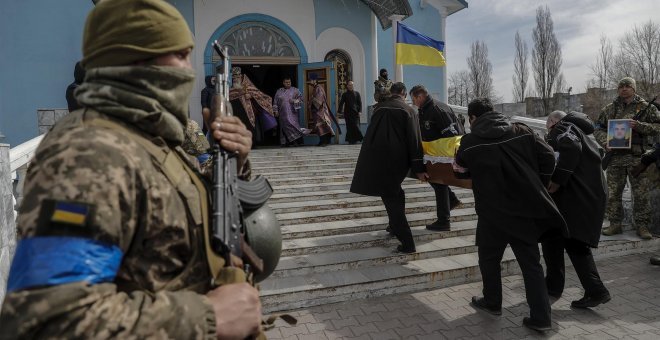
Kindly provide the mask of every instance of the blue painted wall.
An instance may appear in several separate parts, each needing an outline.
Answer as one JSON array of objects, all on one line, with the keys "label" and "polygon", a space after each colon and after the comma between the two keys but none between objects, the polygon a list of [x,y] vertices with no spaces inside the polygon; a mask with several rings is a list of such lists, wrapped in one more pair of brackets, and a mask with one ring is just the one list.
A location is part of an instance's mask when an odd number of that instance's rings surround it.
[{"label": "blue painted wall", "polygon": [[5,142],[15,146],[38,135],[37,108],[66,108],[65,92],[67,85],[73,81],[74,64],[82,57],[81,45],[84,22],[88,12],[93,6],[92,1],[66,0],[53,1],[24,0],[20,1],[0,1],[0,12],[2,16],[0,23],[0,131],[7,137]]},{"label": "blue painted wall", "polygon": [[165,0],[169,3],[179,10],[179,11],[186,20],[189,26],[190,30],[194,33],[194,7],[193,0]]},{"label": "blue painted wall", "polygon": [[371,68],[372,68],[371,33],[371,10],[363,3],[359,1],[340,1],[314,0],[316,28],[316,35],[317,37],[325,30],[332,27],[340,27],[350,31],[357,36],[363,46],[365,54],[365,86],[367,93],[362,95],[367,101],[367,105],[371,104],[374,90]]},{"label": "blue painted wall", "polygon": [[[428,36],[441,41],[441,18],[437,9],[431,5],[427,5],[423,10],[420,6],[420,0],[409,0],[413,11],[413,15],[403,21],[403,23]],[[424,84],[431,93],[442,93],[446,87],[443,83],[443,76],[446,71],[445,67],[440,68],[414,65],[404,65],[403,69],[404,81],[408,89],[417,84]],[[395,78],[394,66],[392,27],[385,31],[379,30],[378,38],[379,60],[379,68],[387,68],[391,80]],[[446,46],[446,50],[451,54],[451,46]],[[446,63],[450,63],[452,59],[448,59]]]},{"label": "blue painted wall", "polygon": [[[87,14],[93,7],[92,1],[68,0],[49,1],[24,0],[20,1],[0,1],[0,11],[2,18],[0,25],[0,130],[6,137],[4,142],[15,146],[38,135],[37,108],[66,108],[65,89],[73,80],[73,70],[75,63],[82,58],[81,46],[84,24]],[[180,10],[192,29],[194,25],[193,4],[192,0],[167,0]]]}]

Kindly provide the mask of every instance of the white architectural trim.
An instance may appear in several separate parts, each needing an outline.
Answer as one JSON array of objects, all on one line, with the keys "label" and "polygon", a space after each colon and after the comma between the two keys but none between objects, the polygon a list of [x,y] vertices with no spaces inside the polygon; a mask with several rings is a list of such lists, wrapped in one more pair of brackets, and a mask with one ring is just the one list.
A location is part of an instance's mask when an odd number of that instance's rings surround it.
[{"label": "white architectural trim", "polygon": [[322,61],[326,54],[332,50],[337,49],[346,51],[351,56],[353,70],[352,71],[355,90],[360,92],[362,100],[363,114],[361,118],[366,117],[367,99],[371,94],[366,94],[366,74],[365,51],[364,47],[357,36],[353,33],[343,28],[337,27],[331,27],[320,33],[316,41],[316,49],[314,55],[314,60]]}]

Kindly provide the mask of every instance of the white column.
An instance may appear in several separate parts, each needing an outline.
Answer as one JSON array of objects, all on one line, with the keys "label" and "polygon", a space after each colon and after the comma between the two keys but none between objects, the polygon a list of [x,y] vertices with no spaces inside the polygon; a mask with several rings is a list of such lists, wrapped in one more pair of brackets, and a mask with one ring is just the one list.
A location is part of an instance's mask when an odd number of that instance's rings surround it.
[{"label": "white column", "polygon": [[[375,14],[373,12],[371,15],[371,46],[372,58],[371,62],[372,70],[372,77],[368,83],[366,84],[370,84],[374,81],[378,79],[379,73],[378,35],[379,23]],[[368,98],[367,100],[371,103],[375,103],[373,96],[362,96]]]},{"label": "white column", "polygon": [[395,82],[403,82],[403,65],[401,65],[396,63],[396,53],[397,31],[398,23],[405,17],[401,15],[393,15],[388,18],[392,21],[393,43],[393,55],[394,59],[393,59],[395,71]]},{"label": "white column", "polygon": [[[446,7],[442,7],[438,9],[441,19],[441,41],[446,42],[446,22],[448,14],[448,11]],[[447,68],[446,66],[442,68],[443,77],[442,75],[444,85],[444,89],[440,95],[439,100],[445,103],[449,102],[448,101],[448,79]],[[447,46],[443,52],[446,61],[447,59]]]}]

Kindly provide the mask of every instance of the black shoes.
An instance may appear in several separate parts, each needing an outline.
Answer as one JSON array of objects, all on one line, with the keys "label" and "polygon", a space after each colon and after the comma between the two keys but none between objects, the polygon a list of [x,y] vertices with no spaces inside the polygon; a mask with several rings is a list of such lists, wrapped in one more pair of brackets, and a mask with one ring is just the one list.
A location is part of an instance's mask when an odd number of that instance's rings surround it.
[{"label": "black shoes", "polygon": [[458,198],[452,197],[450,203],[450,210],[453,210],[457,208],[461,208],[463,204]]},{"label": "black shoes", "polygon": [[416,249],[414,246],[410,247],[405,247],[402,245],[398,245],[396,249],[397,252],[402,253],[408,254],[417,252],[416,251]]},{"label": "black shoes", "polygon": [[660,265],[660,255],[657,255],[650,258],[650,264],[655,265]]},{"label": "black shoes", "polygon": [[480,298],[475,296],[473,296],[470,305],[477,309],[479,309],[487,312],[493,315],[502,315],[501,306],[500,308],[491,306],[488,306],[484,300],[484,298]]},{"label": "black shoes", "polygon": [[450,231],[450,224],[449,222],[445,223],[441,223],[438,221],[436,221],[429,225],[426,225],[426,229],[428,230],[435,231]]},{"label": "black shoes", "polygon": [[599,296],[586,296],[579,300],[573,301],[571,303],[571,308],[586,308],[595,307],[601,304],[608,303],[611,299],[610,293],[606,293]]},{"label": "black shoes", "polygon": [[523,325],[528,328],[539,332],[543,332],[552,330],[551,323],[545,324],[527,317],[523,318]]}]

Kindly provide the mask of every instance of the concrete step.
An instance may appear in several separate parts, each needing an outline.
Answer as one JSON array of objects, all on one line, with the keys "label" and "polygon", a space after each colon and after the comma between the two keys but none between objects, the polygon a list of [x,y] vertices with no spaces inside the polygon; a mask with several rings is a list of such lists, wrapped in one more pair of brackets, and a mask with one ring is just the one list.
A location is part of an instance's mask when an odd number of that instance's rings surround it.
[{"label": "concrete step", "polygon": [[[377,197],[362,196],[337,199],[322,199],[314,200],[294,201],[275,203],[269,201],[269,205],[275,214],[313,211],[331,209],[341,209],[351,207],[359,207],[381,205],[383,204],[381,198]],[[406,195],[406,204],[418,202],[426,202],[431,201],[435,202],[435,193],[431,191],[425,192],[410,193]],[[471,190],[463,190],[459,191],[455,191],[456,196],[462,199],[464,209],[465,208],[474,206],[474,200],[471,196]]]},{"label": "concrete step", "polygon": [[[480,275],[476,253],[470,253],[433,258],[413,260],[399,264],[389,264],[346,270],[339,273],[333,272],[269,279],[261,283],[261,299],[263,307],[266,313],[363,298],[445,287],[480,280]],[[502,275],[514,275],[517,271],[516,265],[512,251],[506,249],[502,263]]]},{"label": "concrete step", "polygon": [[328,167],[320,169],[284,170],[277,168],[261,169],[254,172],[257,174],[261,174],[269,179],[277,179],[282,178],[293,179],[303,177],[311,177],[347,175],[353,175],[355,170],[355,166],[346,167],[346,164],[340,163],[338,168],[332,167]]},{"label": "concrete step", "polygon": [[333,163],[322,163],[308,162],[307,164],[297,165],[287,165],[277,164],[277,166],[271,166],[265,163],[257,167],[252,166],[252,170],[256,173],[268,173],[278,171],[280,172],[314,170],[324,170],[342,168],[355,168],[356,164],[356,160],[351,162]]},{"label": "concrete step", "polygon": [[344,153],[359,152],[361,145],[332,145],[322,148],[311,146],[287,148],[277,147],[269,147],[254,149],[250,152],[251,155],[266,156],[275,156],[305,154],[314,154],[339,153]]},{"label": "concrete step", "polygon": [[[331,255],[283,258],[281,267],[282,273],[275,274],[261,283],[262,304],[266,313],[370,297],[433,289],[481,280],[477,254],[470,251],[453,255],[439,255],[443,252],[460,251],[474,248],[466,243],[472,238],[463,237],[452,245],[448,242],[436,241],[424,243],[417,242],[419,255],[387,254],[387,249],[370,248],[361,252],[352,250],[344,253],[361,256],[350,260],[343,259],[340,252]],[[597,259],[656,251],[660,246],[660,239],[641,240],[631,231],[615,237],[604,237],[593,254]],[[502,263],[502,275],[506,276],[521,273],[511,249],[506,249]],[[438,256],[427,257],[430,252],[438,252]],[[320,271],[314,266],[325,267],[326,271]],[[571,265],[567,257],[566,264]],[[298,268],[293,268],[297,264]]]},{"label": "concrete step", "polygon": [[[388,219],[386,215],[376,217],[346,220],[309,223],[289,225],[285,225],[281,224],[282,235],[283,239],[291,239],[349,234],[363,232],[385,230],[388,225]],[[419,213],[407,214],[407,219],[410,226],[424,226],[432,223],[437,220],[437,214],[433,211]],[[476,220],[476,215],[468,211],[461,212],[459,217],[459,212],[455,210],[450,218],[453,227],[460,222],[468,222]]]},{"label": "concrete step", "polygon": [[255,162],[276,161],[302,160],[306,160],[310,162],[318,158],[346,158],[357,159],[359,153],[356,152],[354,153],[351,152],[345,153],[336,152],[338,153],[312,154],[313,153],[305,154],[276,155],[275,156],[267,155],[255,156],[257,155],[250,154],[250,160]]},{"label": "concrete step", "polygon": [[[345,233],[314,237],[296,238],[288,238],[283,240],[281,256],[288,256],[320,253],[374,247],[394,247],[399,243],[395,237],[390,236],[385,230],[386,225],[382,224],[380,230],[364,231],[356,231],[353,233]],[[476,228],[476,221],[462,221],[453,223],[450,231],[441,232],[426,230],[424,225],[420,226],[411,227],[411,229],[415,242],[421,242],[445,238],[471,235],[475,234]]]},{"label": "concrete step", "polygon": [[[386,216],[386,211],[383,205],[378,206],[352,207],[340,209],[334,209],[287,213],[278,214],[277,217],[281,225],[287,225],[303,224],[336,221],[343,221],[374,217]],[[421,212],[436,212],[436,202],[434,201],[415,202],[406,205],[406,214],[411,214]],[[472,219],[476,213],[473,208],[468,208],[452,210],[452,220],[457,221],[467,219]]]},{"label": "concrete step", "polygon": [[325,183],[344,182],[348,182],[352,181],[353,173],[348,174],[338,175],[311,176],[300,177],[294,178],[284,178],[276,176],[269,176],[268,179],[272,186],[281,186],[303,184],[320,184]]},{"label": "concrete step", "polygon": [[271,161],[269,160],[250,159],[250,162],[253,167],[258,169],[266,167],[276,168],[280,166],[293,165],[306,165],[312,163],[321,164],[344,163],[352,163],[356,162],[357,156],[353,157],[347,157],[339,155],[323,157],[315,157],[295,159],[287,159]]},{"label": "concrete step", "polygon": [[337,251],[290,256],[282,258],[271,277],[275,278],[296,276],[335,271],[339,271],[388,264],[402,263],[415,260],[462,254],[476,251],[474,235],[463,236],[428,240],[417,242],[416,246],[417,252],[413,254],[403,254],[395,251],[396,245],[390,242],[381,246],[365,248],[351,249]]},{"label": "concrete step", "polygon": [[[317,192],[343,190],[347,192],[350,188],[351,182],[349,179],[348,181],[338,182],[329,182],[321,184],[314,183],[292,184],[287,185],[277,184],[272,184],[275,194],[308,192]],[[429,190],[433,190],[428,183],[423,183],[417,180],[409,179],[403,182],[402,187],[406,194],[410,192],[416,192]]]},{"label": "concrete step", "polygon": [[[268,201],[270,205],[277,204],[288,203],[312,205],[314,201],[325,200],[329,199],[342,200],[358,198],[363,198],[367,197],[352,193],[346,190],[329,190],[331,191],[311,192],[277,193],[274,193]],[[406,203],[414,195],[425,195],[429,197],[435,197],[433,191],[430,186],[426,186],[428,190],[418,191],[414,191],[406,190]],[[468,189],[456,188],[451,188],[459,198],[472,197],[472,191]],[[380,200],[378,197],[370,197],[373,199]]]}]

